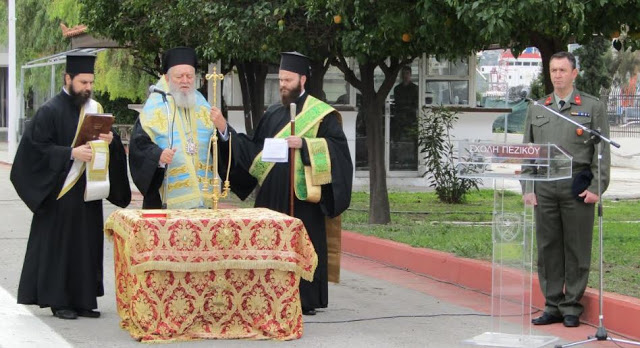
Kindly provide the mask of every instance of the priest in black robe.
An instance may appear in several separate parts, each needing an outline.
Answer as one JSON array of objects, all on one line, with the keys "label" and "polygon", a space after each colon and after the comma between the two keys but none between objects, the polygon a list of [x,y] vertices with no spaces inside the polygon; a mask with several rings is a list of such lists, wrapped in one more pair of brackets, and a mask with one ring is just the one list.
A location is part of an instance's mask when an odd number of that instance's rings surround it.
[{"label": "priest in black robe", "polygon": [[[18,303],[38,305],[43,308],[50,307],[55,316],[62,319],[74,319],[80,316],[98,318],[97,297],[104,295],[103,278],[103,214],[102,199],[85,201],[87,178],[85,171],[92,162],[92,147],[89,143],[73,147],[80,122],[86,113],[102,113],[102,106],[91,98],[94,78],[94,55],[67,55],[63,90],[43,105],[29,122],[20,142],[11,171],[10,178],[19,196],[33,213],[33,218],[18,290]],[[125,207],[130,203],[131,195],[127,173],[126,153],[119,137],[113,130],[107,134],[99,134],[106,158],[108,149],[108,174],[103,172],[105,188],[101,195],[117,206]]]},{"label": "priest in black robe", "polygon": [[[309,95],[303,89],[310,71],[308,58],[296,52],[282,53],[279,75],[281,103],[270,106],[261,119],[252,137],[238,133],[227,124],[219,109],[212,107],[211,117],[220,134],[219,151],[219,173],[223,178],[227,169],[229,137],[232,145],[232,158],[230,172],[231,190],[243,200],[259,185],[255,206],[268,208],[284,213],[290,213],[289,189],[290,185],[289,162],[277,163],[261,161],[265,138],[277,138],[286,139],[287,147],[296,149],[294,187],[295,185],[294,216],[302,220],[318,256],[318,263],[312,283],[301,279],[300,292],[303,315],[314,315],[317,308],[326,308],[328,304],[328,280],[337,281],[339,277],[340,233],[341,229],[339,216],[350,204],[353,173],[353,166],[346,137],[343,131],[341,115],[329,105]],[[290,103],[296,103],[295,136],[290,136]]]}]

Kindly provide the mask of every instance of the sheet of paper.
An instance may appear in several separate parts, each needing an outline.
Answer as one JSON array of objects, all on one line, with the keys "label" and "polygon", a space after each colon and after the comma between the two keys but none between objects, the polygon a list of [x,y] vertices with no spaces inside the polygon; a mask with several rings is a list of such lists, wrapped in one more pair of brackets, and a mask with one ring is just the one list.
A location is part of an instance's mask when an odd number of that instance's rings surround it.
[{"label": "sheet of paper", "polygon": [[265,138],[264,145],[262,155],[262,161],[267,162],[288,162],[288,148],[287,143],[285,139],[269,138]]},{"label": "sheet of paper", "polygon": [[102,152],[96,152],[95,155],[92,168],[94,170],[104,170],[106,167],[107,158],[107,154]]}]

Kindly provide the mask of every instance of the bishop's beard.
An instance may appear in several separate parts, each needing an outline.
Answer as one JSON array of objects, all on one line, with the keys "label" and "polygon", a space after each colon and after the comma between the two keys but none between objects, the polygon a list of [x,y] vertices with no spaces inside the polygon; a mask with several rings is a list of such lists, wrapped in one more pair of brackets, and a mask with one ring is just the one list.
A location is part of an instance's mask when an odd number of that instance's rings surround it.
[{"label": "bishop's beard", "polygon": [[280,88],[281,99],[283,106],[287,106],[291,103],[295,103],[299,96],[300,96],[302,90],[302,86],[299,82],[295,87],[289,90],[284,88]]},{"label": "bishop's beard", "polygon": [[85,105],[88,100],[92,97],[92,91],[87,91],[79,92],[75,91],[72,84],[71,84],[69,89],[69,93],[72,98],[74,105],[81,107]]},{"label": "bishop's beard", "polygon": [[178,85],[169,82],[169,91],[173,97],[176,106],[186,108],[194,108],[196,105],[196,100],[195,87],[191,86],[190,90],[186,92],[181,91]]}]

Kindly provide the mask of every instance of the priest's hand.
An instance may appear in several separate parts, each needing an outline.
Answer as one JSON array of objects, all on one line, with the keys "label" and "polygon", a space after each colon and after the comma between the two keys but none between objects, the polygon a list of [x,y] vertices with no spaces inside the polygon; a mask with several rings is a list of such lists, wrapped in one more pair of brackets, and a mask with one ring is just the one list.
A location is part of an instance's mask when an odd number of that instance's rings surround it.
[{"label": "priest's hand", "polygon": [[113,139],[113,134],[110,130],[110,132],[106,134],[99,134],[99,139],[104,141],[108,143],[108,144],[112,144],[111,143]]},{"label": "priest's hand", "polygon": [[162,151],[160,158],[160,162],[166,164],[171,164],[173,158],[176,151],[176,149],[171,149],[167,148]]},{"label": "priest's hand", "polygon": [[290,136],[286,138],[287,143],[289,148],[294,148],[299,149],[297,148],[302,148],[302,138],[297,136]]},{"label": "priest's hand", "polygon": [[211,106],[211,109],[210,114],[210,118],[213,123],[220,133],[224,132],[227,126],[227,123],[224,117],[221,112],[221,110],[216,107]]},{"label": "priest's hand", "polygon": [[71,154],[72,158],[84,162],[90,162],[92,158],[92,152],[91,148],[89,144],[86,144],[73,148]]}]

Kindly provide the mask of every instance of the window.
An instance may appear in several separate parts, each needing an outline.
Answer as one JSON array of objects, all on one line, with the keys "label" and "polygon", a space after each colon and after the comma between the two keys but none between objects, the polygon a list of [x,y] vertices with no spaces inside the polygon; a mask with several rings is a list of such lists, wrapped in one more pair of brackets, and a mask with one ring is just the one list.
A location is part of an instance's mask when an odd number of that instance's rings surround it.
[{"label": "window", "polygon": [[349,105],[351,101],[350,97],[352,94],[350,85],[345,80],[344,75],[336,66],[330,66],[324,76],[323,85],[323,90],[327,103],[334,105]]},{"label": "window", "polygon": [[425,104],[446,105],[470,105],[470,88],[469,63],[467,58],[457,61],[449,61],[445,60],[439,61],[434,57],[430,57],[427,61],[425,88],[426,93],[425,100]]}]

